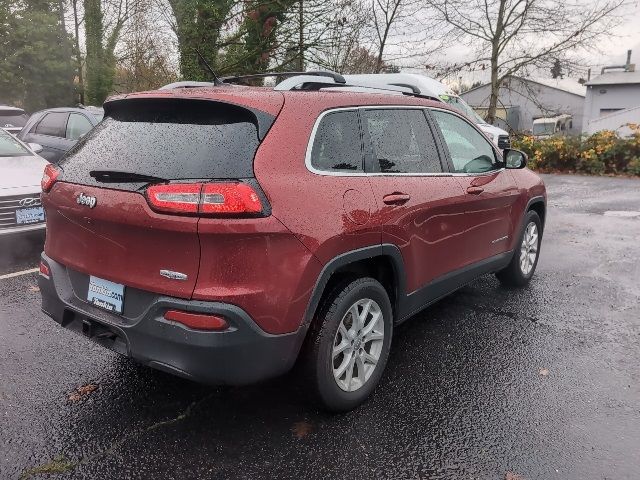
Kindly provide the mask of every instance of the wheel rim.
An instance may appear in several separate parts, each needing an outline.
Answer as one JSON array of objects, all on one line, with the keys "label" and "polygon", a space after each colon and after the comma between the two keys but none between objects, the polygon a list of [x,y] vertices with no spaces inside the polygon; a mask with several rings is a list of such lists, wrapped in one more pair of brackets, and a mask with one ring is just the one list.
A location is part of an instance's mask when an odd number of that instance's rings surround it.
[{"label": "wheel rim", "polygon": [[331,363],[334,377],[337,384],[343,391],[352,392],[362,388],[370,378],[376,368],[381,356],[384,340],[384,319],[381,308],[374,300],[366,298],[357,301],[347,310],[340,323],[333,342]]},{"label": "wheel rim", "polygon": [[539,238],[537,226],[535,222],[530,222],[526,227],[521,246],[520,257],[520,269],[525,276],[530,274],[535,264],[538,253],[538,240]]}]

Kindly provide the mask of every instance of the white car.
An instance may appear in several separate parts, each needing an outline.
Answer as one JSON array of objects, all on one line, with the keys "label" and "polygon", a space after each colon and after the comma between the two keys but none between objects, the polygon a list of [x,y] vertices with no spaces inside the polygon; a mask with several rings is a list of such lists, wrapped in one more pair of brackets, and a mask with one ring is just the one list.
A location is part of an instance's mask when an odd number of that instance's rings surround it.
[{"label": "white car", "polygon": [[394,73],[390,74],[370,74],[348,75],[344,76],[348,84],[382,88],[386,86],[391,86],[407,88],[424,95],[430,96],[450,105],[463,113],[473,121],[492,141],[498,148],[503,149],[510,147],[509,133],[504,130],[489,124],[483,119],[460,97],[453,92],[444,84],[434,79],[420,74],[402,73]]},{"label": "white car", "polygon": [[36,153],[43,148],[36,144],[25,144],[6,131],[0,129],[0,236],[37,230],[45,229],[45,214],[40,202],[41,181],[44,169],[48,162]]},{"label": "white car", "polygon": [[15,135],[20,132],[25,125],[29,118],[29,115],[21,108],[4,105],[0,105],[0,128]]}]

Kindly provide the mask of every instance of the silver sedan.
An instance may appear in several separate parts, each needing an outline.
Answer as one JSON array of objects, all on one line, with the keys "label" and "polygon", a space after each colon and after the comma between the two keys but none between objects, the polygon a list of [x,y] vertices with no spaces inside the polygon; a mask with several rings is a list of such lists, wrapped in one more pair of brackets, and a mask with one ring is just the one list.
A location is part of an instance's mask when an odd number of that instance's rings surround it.
[{"label": "silver sedan", "polygon": [[36,230],[45,228],[45,214],[40,202],[40,183],[44,169],[48,162],[36,153],[43,148],[36,144],[25,144],[12,135],[0,129],[0,235],[12,234]]}]

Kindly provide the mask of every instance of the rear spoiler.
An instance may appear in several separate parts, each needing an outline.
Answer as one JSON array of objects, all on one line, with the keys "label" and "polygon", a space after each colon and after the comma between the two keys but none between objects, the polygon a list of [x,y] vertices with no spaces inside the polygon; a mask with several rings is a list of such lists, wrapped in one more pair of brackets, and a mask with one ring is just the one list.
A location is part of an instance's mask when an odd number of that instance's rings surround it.
[{"label": "rear spoiler", "polygon": [[108,117],[135,120],[133,119],[148,118],[150,122],[158,118],[158,115],[174,112],[179,107],[183,107],[186,101],[191,104],[189,110],[196,117],[201,117],[204,121],[213,109],[225,109],[231,113],[234,111],[248,113],[252,116],[257,127],[259,140],[262,141],[274,122],[276,117],[263,111],[242,105],[217,99],[174,97],[117,97],[113,99],[108,99],[104,104],[104,116]]}]

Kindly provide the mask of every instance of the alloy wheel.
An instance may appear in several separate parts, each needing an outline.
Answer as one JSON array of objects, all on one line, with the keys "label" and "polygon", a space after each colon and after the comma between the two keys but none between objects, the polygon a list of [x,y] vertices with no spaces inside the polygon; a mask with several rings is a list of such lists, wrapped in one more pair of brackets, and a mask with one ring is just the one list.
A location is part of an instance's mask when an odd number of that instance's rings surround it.
[{"label": "alloy wheel", "polygon": [[377,302],[368,298],[357,300],[347,311],[340,322],[334,339],[331,356],[333,375],[336,382],[340,389],[349,392],[356,391],[364,386],[375,370],[383,349],[384,337],[384,319],[382,311]]},{"label": "alloy wheel", "polygon": [[533,268],[538,254],[538,242],[539,238],[537,226],[535,222],[530,222],[526,227],[521,246],[520,255],[520,269],[525,276],[529,275]]}]

